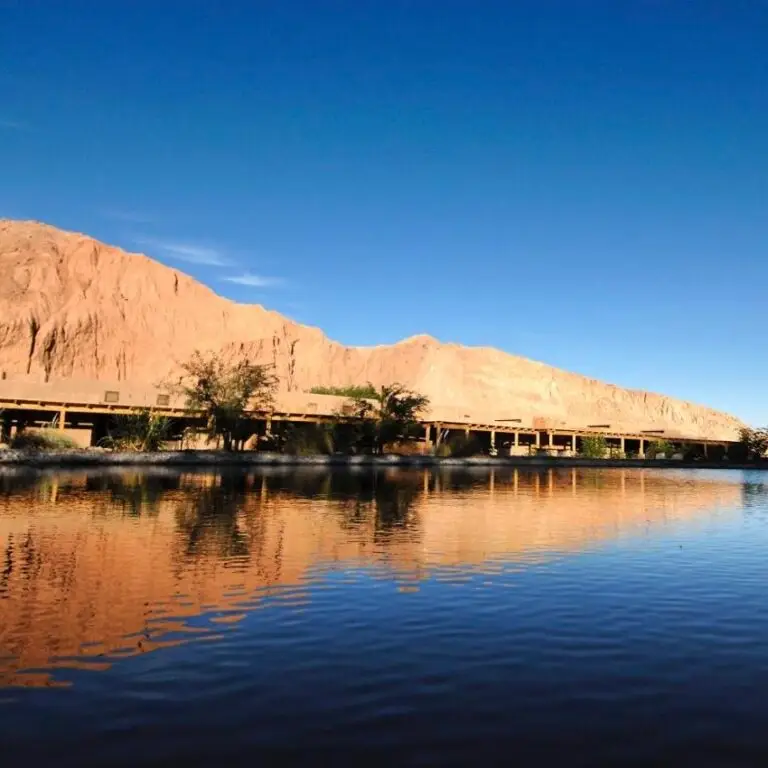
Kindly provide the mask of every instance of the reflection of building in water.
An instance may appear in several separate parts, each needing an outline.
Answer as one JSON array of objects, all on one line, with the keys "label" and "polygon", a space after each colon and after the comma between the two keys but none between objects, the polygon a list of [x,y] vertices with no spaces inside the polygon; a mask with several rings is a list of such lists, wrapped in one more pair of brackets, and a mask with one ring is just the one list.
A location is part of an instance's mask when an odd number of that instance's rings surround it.
[{"label": "reflection of building in water", "polygon": [[268,596],[294,601],[307,599],[306,588],[325,568],[369,566],[408,585],[443,567],[467,569],[499,568],[499,562],[540,560],[557,553],[580,551],[616,537],[685,518],[707,508],[739,506],[742,492],[738,483],[712,479],[701,481],[684,472],[561,470],[540,473],[509,469],[502,471],[440,473],[400,470],[372,473],[284,472],[245,474],[60,474],[33,481],[3,479],[0,494],[0,681],[23,680],[17,670],[54,667],[56,657],[91,659],[150,650],[162,643],[191,636],[185,619],[209,611],[221,622],[236,620]]}]

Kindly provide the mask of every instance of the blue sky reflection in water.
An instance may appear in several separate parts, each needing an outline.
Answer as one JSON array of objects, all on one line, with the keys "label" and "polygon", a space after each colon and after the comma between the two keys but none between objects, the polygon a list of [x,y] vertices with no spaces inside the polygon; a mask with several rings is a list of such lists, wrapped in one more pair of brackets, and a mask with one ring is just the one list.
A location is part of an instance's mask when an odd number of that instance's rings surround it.
[{"label": "blue sky reflection in water", "polygon": [[2,477],[0,500],[0,736],[11,763],[66,765],[253,764],[263,760],[391,760],[399,764],[475,764],[499,753],[577,765],[684,760],[696,765],[755,764],[765,759],[768,605],[765,600],[768,493],[765,473],[569,470],[546,473],[505,471],[440,474],[413,472],[380,473],[270,472],[263,474],[84,474]]}]

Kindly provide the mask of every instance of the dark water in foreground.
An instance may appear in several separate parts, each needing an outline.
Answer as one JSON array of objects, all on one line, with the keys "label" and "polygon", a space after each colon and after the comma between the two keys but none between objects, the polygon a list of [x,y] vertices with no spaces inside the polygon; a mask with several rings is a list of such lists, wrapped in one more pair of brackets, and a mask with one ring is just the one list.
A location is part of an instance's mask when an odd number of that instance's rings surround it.
[{"label": "dark water in foreground", "polygon": [[246,473],[71,473],[0,476],[0,762],[1,766],[379,764],[403,765],[616,764],[758,765],[768,760],[768,475],[757,472],[566,470],[537,473],[513,470],[468,472],[283,470]]}]

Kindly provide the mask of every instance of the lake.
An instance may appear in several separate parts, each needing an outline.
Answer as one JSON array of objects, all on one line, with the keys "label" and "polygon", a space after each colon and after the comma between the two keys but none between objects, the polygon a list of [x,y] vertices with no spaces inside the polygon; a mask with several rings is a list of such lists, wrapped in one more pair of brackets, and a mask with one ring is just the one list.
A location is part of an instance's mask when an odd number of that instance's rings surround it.
[{"label": "lake", "polygon": [[739,471],[558,469],[344,470],[275,468],[256,471],[4,471],[0,476],[0,746],[3,766],[380,764],[401,765],[561,764],[566,765],[756,765],[768,760],[768,473]]}]

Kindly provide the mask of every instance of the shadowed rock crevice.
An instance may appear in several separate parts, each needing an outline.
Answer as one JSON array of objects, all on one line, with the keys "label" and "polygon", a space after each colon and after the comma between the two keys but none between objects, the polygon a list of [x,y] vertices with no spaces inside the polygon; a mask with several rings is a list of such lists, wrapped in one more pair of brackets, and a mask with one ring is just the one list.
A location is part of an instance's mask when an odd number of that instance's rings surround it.
[{"label": "shadowed rock crevice", "polygon": [[29,318],[28,324],[29,334],[29,348],[27,358],[26,372],[28,375],[31,371],[33,357],[36,349],[37,339],[40,329],[40,323],[34,315]]}]

